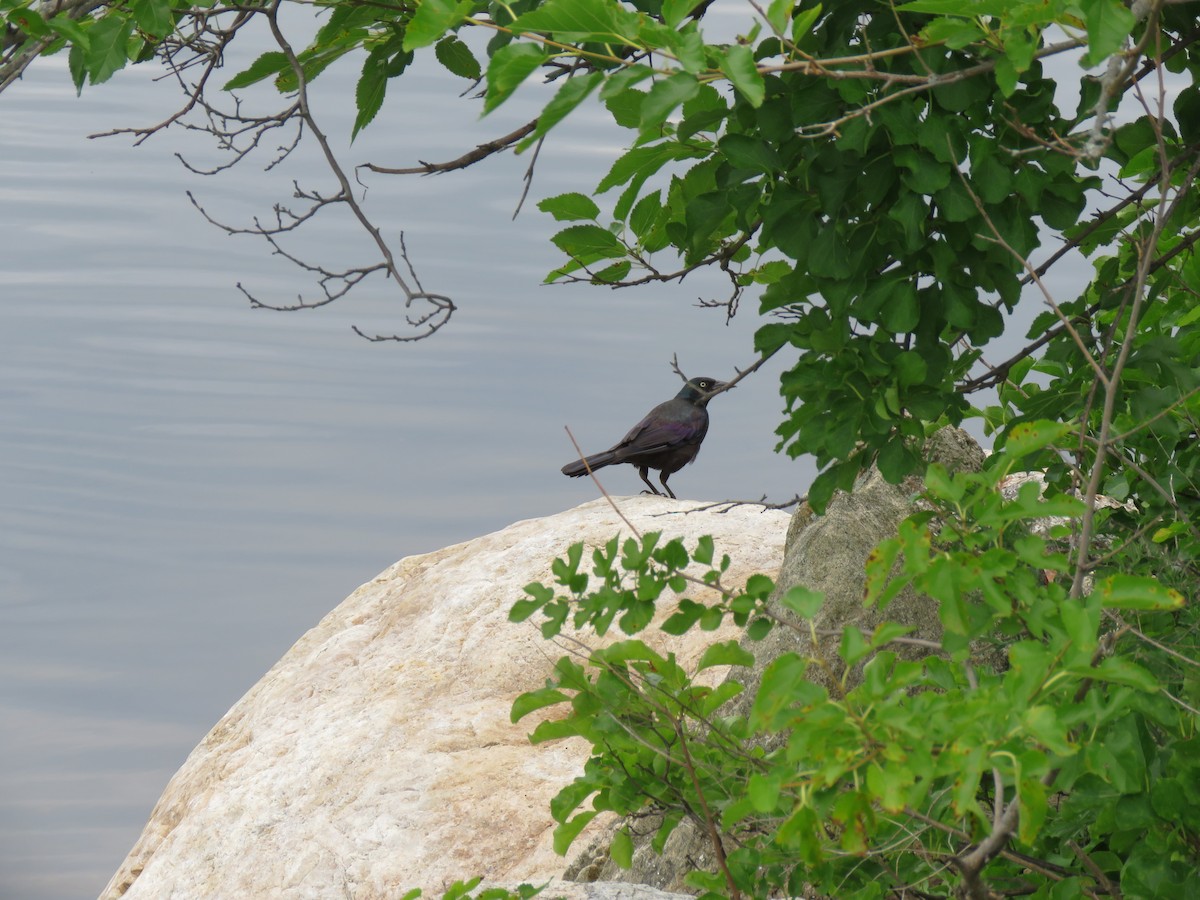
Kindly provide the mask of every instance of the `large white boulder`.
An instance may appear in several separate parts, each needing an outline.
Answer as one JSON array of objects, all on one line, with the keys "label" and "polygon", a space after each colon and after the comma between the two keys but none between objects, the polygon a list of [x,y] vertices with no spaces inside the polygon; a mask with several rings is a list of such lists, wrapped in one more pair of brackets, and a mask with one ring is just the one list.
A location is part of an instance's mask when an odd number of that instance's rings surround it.
[{"label": "large white boulder", "polygon": [[[101,896],[102,900],[197,900],[201,898],[397,898],[416,886],[435,896],[455,880],[481,876],[490,881],[541,883],[560,874],[564,862],[552,851],[548,800],[578,772],[588,752],[582,741],[567,740],[532,747],[526,739],[533,718],[510,724],[510,704],[519,693],[542,686],[561,650],[543,641],[535,623],[509,624],[507,612],[529,581],[552,583],[550,562],[576,540],[598,545],[628,528],[606,501],[597,500],[554,516],[520,522],[496,533],[397,563],[349,596],[306,635],[217,723],[168,784],[142,835]],[[638,529],[693,540],[707,533],[734,561],[725,583],[737,584],[755,571],[774,575],[780,564],[789,515],[752,506],[703,510],[701,504],[651,497],[618,498],[621,509]],[[651,642],[692,660],[721,633],[673,638],[654,630]]]}]

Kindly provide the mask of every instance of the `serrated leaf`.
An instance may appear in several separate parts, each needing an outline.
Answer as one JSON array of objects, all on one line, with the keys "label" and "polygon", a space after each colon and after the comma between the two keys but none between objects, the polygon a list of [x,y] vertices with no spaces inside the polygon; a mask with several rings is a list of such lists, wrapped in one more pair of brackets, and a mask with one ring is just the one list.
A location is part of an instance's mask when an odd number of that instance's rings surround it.
[{"label": "serrated leaf", "polygon": [[543,199],[537,204],[537,208],[552,215],[557,221],[593,221],[597,219],[600,213],[600,209],[594,201],[586,195],[578,192],[570,192]]},{"label": "serrated leaf", "polygon": [[799,44],[807,37],[815,24],[821,17],[823,13],[823,4],[819,3],[797,14],[792,22],[792,41]]},{"label": "serrated leaf", "polygon": [[537,124],[534,131],[517,145],[516,152],[520,153],[539,140],[555,125],[573,110],[590,94],[603,78],[600,72],[593,72],[569,78],[564,82],[551,100],[543,109],[537,120]]},{"label": "serrated leaf", "polygon": [[1135,16],[1126,5],[1118,0],[1080,0],[1088,35],[1088,48],[1082,64],[1086,67],[1096,65],[1120,50],[1136,24]]},{"label": "serrated leaf", "polygon": [[388,62],[386,50],[381,48],[369,54],[365,62],[355,90],[357,113],[351,135],[352,142],[359,131],[372,121],[382,105],[386,93],[388,78],[387,72]]},{"label": "serrated leaf", "polygon": [[600,285],[609,284],[617,284],[627,277],[632,268],[632,263],[628,260],[622,260],[593,273],[591,283]]},{"label": "serrated leaf", "polygon": [[775,809],[780,793],[782,781],[781,776],[775,772],[768,774],[755,772],[751,775],[747,785],[747,792],[754,809],[760,813],[770,813]]},{"label": "serrated leaf", "polygon": [[1062,441],[1072,430],[1072,425],[1045,420],[1030,422],[1022,422],[1012,428],[1007,437],[1004,448],[1005,452],[1015,458],[1020,457]]},{"label": "serrated leaf", "polygon": [[699,93],[700,86],[694,77],[685,73],[676,73],[670,77],[657,81],[651,88],[642,102],[640,127],[644,132],[659,127],[676,108]]},{"label": "serrated leaf", "polygon": [[969,4],[961,0],[914,0],[896,7],[897,11],[940,15],[1003,16],[1011,12],[1011,3],[1007,0],[970,0]]},{"label": "serrated leaf", "polygon": [[[353,50],[358,49],[358,45],[352,41],[335,44],[309,47],[300,53],[297,58],[306,84],[313,82],[319,75],[340,58]],[[275,80],[275,87],[282,93],[290,93],[298,90],[299,80],[295,69],[289,65],[280,71]]]},{"label": "serrated leaf", "polygon": [[700,705],[700,714],[705,717],[713,715],[715,711],[731,699],[741,694],[745,687],[736,681],[725,681],[705,696]]},{"label": "serrated leaf", "polygon": [[779,153],[767,141],[736,133],[724,135],[718,143],[719,148],[731,164],[739,168],[748,169],[769,174],[779,171],[783,166]]},{"label": "serrated leaf", "polygon": [[700,156],[704,154],[695,148],[685,146],[675,143],[661,143],[648,146],[636,147],[618,158],[596,188],[596,193],[601,194],[628,181],[635,189],[669,162]]},{"label": "serrated leaf", "polygon": [[85,52],[85,60],[88,77],[92,84],[104,83],[117,71],[124,67],[128,59],[126,49],[126,45],[133,30],[133,19],[113,12],[98,21],[89,31],[89,44]]},{"label": "serrated leaf", "polygon": [[868,645],[861,632],[858,628],[852,625],[848,625],[843,632],[839,648],[839,654],[847,666],[853,666],[870,653],[872,648]]},{"label": "serrated leaf", "polygon": [[409,51],[430,45],[442,38],[447,32],[461,23],[470,11],[473,5],[469,0],[421,0],[406,29],[402,46],[404,50]]},{"label": "serrated leaf", "polygon": [[824,601],[825,597],[823,593],[809,589],[801,585],[797,585],[788,590],[780,599],[780,604],[803,618],[812,618],[819,610]]},{"label": "serrated leaf", "polygon": [[46,23],[48,28],[71,42],[74,49],[79,48],[80,55],[86,51],[90,43],[90,37],[78,22],[68,17],[64,14],[59,14]]},{"label": "serrated leaf", "polygon": [[73,43],[68,53],[68,65],[72,80],[78,94],[81,94],[86,78],[86,71],[84,59],[85,51],[82,45]]},{"label": "serrated leaf", "polygon": [[639,17],[611,0],[548,0],[543,5],[518,17],[511,27],[514,32],[541,32],[550,33],[560,40],[574,42],[594,41],[630,43],[637,29]]},{"label": "serrated leaf", "polygon": [[915,630],[915,626],[906,625],[893,622],[885,621],[878,624],[872,634],[870,643],[871,647],[876,648],[882,647],[899,637],[903,636]]},{"label": "serrated leaf", "polygon": [[[660,191],[653,191],[637,201],[629,215],[628,220],[629,226],[635,235],[642,241],[646,240],[664,212]],[[712,557],[704,563],[709,564]]]},{"label": "serrated leaf", "polygon": [[587,265],[600,259],[621,257],[625,255],[625,248],[614,235],[598,225],[587,224],[568,227],[553,236],[552,241],[565,253],[583,265]]},{"label": "serrated leaf", "polygon": [[246,69],[236,75],[224,84],[223,89],[227,91],[243,88],[276,75],[288,67],[289,63],[286,55],[278,51],[271,51],[261,55]]},{"label": "serrated leaf", "polygon": [[546,53],[537,46],[529,43],[514,43],[501,48],[492,57],[487,68],[487,94],[484,107],[485,114],[501,105],[529,75],[537,69],[546,59]]},{"label": "serrated leaf", "polygon": [[729,47],[721,61],[720,68],[741,95],[755,108],[761,106],[765,96],[765,84],[761,75],[758,71],[752,50],[747,46],[740,44],[734,44]]},{"label": "serrated leaf", "polygon": [[1136,663],[1119,656],[1105,658],[1095,666],[1089,667],[1083,666],[1067,668],[1070,673],[1082,677],[1089,677],[1124,685],[1146,692],[1156,692],[1162,688],[1157,678],[1149,671]]},{"label": "serrated leaf", "polygon": [[444,67],[453,74],[477,82],[482,76],[482,70],[479,62],[468,46],[456,36],[451,34],[439,41],[435,47],[435,56]]},{"label": "serrated leaf", "polygon": [[1118,574],[1107,577],[1098,583],[1096,590],[1104,607],[1112,609],[1147,610],[1171,610],[1181,608],[1184,604],[1184,597],[1178,591],[1164,586],[1152,577],[1126,574]]},{"label": "serrated leaf", "polygon": [[[51,32],[45,20],[37,11],[26,8],[12,10],[7,13],[7,21],[9,25],[18,29],[23,33],[31,37],[39,39],[50,37]],[[0,4],[0,15],[3,15],[4,4]]]},{"label": "serrated leaf", "polygon": [[711,645],[705,651],[697,665],[697,672],[716,666],[727,666],[731,665],[752,666],[755,660],[754,655],[740,647],[736,640],[729,640]]},{"label": "serrated leaf", "polygon": [[174,29],[174,17],[170,0],[134,0],[131,7],[138,26],[142,31],[156,38],[164,37]]},{"label": "serrated leaf", "polygon": [[793,0],[772,0],[767,9],[766,18],[772,29],[778,35],[786,35],[787,27],[796,5]]}]

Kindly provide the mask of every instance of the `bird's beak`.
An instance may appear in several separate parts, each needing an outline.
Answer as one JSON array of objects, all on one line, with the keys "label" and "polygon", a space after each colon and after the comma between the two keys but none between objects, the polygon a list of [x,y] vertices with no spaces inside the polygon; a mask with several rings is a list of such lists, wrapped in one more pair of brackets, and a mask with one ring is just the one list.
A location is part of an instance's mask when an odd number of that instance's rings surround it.
[{"label": "bird's beak", "polygon": [[730,386],[728,382],[717,382],[709,393],[710,395],[718,392]]}]

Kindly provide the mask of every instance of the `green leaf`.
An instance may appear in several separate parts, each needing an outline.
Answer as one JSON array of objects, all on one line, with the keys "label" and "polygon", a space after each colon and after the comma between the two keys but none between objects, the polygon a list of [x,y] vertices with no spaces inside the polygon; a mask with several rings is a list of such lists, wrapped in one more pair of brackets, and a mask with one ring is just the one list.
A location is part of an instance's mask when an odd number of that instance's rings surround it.
[{"label": "green leaf", "polygon": [[289,67],[288,57],[283,53],[278,51],[271,51],[261,55],[246,69],[236,75],[224,84],[223,89],[227,91],[243,88],[276,75]]},{"label": "green leaf", "polygon": [[721,151],[734,166],[770,174],[779,171],[783,166],[778,152],[767,141],[753,138],[742,134],[733,133],[725,135],[718,144]]},{"label": "green leaf", "polygon": [[625,255],[625,248],[614,235],[598,225],[586,224],[568,227],[553,236],[552,240],[562,251],[582,265],[588,265],[600,259],[621,257]]},{"label": "green leaf", "polygon": [[139,29],[152,36],[158,38],[164,37],[174,29],[174,16],[170,0],[133,0],[132,10]]},{"label": "green leaf", "polygon": [[359,131],[372,121],[382,105],[386,93],[388,78],[388,55],[385,49],[381,48],[370,53],[365,61],[355,92],[356,105],[358,110],[351,134],[352,141]]},{"label": "green leaf", "polygon": [[133,29],[133,18],[118,14],[114,11],[97,21],[89,32],[90,43],[85,52],[85,61],[87,73],[91,84],[97,84],[105,82],[117,71],[123,68],[128,60],[126,46]]},{"label": "green leaf", "polygon": [[702,697],[702,701],[700,705],[700,714],[705,717],[711,716],[720,707],[731,699],[741,694],[745,687],[739,683],[727,680],[723,682],[716,688]]},{"label": "green leaf", "polygon": [[716,666],[728,666],[732,665],[745,666],[753,666],[755,659],[754,655],[741,648],[736,640],[729,640],[711,645],[705,651],[697,665],[697,672]]},{"label": "green leaf", "polygon": [[1146,692],[1157,692],[1161,687],[1158,681],[1152,673],[1136,663],[1119,656],[1113,656],[1105,659],[1095,666],[1068,667],[1068,671],[1079,677],[1089,677],[1131,687]]},{"label": "green leaf", "polygon": [[914,0],[896,7],[897,11],[905,12],[955,16],[995,16],[1000,17],[1010,13],[1012,4],[1007,0],[959,0]]},{"label": "green leaf", "polygon": [[560,690],[550,687],[520,694],[513,703],[510,715],[511,722],[515,723],[532,712],[549,706],[568,701],[570,698]]},{"label": "green leaf", "polygon": [[740,44],[730,45],[720,62],[721,71],[726,75],[739,93],[755,108],[762,105],[765,95],[765,83],[757,68],[752,50],[747,46]]},{"label": "green leaf", "polygon": [[663,21],[670,29],[674,29],[698,6],[698,0],[663,0],[662,7],[662,15]]},{"label": "green leaf", "polygon": [[615,161],[609,171],[596,187],[596,193],[601,194],[615,187],[629,182],[633,186],[639,186],[648,178],[669,162],[700,156],[703,153],[696,148],[667,142],[645,146],[636,147],[624,154]]},{"label": "green leaf", "polygon": [[1062,423],[1045,420],[1019,423],[1010,430],[1004,446],[1005,452],[1015,459],[1060,442],[1073,431],[1069,423]]},{"label": "green leaf", "polygon": [[433,44],[449,31],[459,25],[471,11],[473,4],[468,0],[421,0],[405,31],[402,47],[405,51],[411,51]]},{"label": "green leaf", "polygon": [[86,80],[85,51],[83,44],[72,43],[68,55],[68,67],[73,83],[76,88],[77,94],[81,93]]},{"label": "green leaf", "polygon": [[752,805],[757,812],[764,813],[769,813],[775,810],[781,789],[781,775],[777,773],[767,774],[756,772],[751,775],[747,785],[747,789]]},{"label": "green leaf", "polygon": [[785,652],[775,659],[765,669],[751,710],[750,725],[756,730],[777,730],[792,718],[795,705],[816,705],[828,697],[824,689],[806,678],[808,662],[793,652]]},{"label": "green leaf", "polygon": [[763,617],[759,617],[750,622],[746,629],[745,634],[746,639],[753,641],[759,641],[765,638],[773,629],[774,624],[771,619]]},{"label": "green leaf", "polygon": [[872,634],[870,644],[871,648],[879,648],[884,646],[897,638],[901,637],[915,630],[915,626],[886,621],[879,623]]},{"label": "green leaf", "polygon": [[824,12],[822,3],[817,3],[810,7],[796,14],[792,22],[792,39],[796,44],[802,43]]},{"label": "green leaf", "polygon": [[536,205],[539,210],[549,213],[558,221],[595,221],[600,213],[600,209],[592,199],[586,195],[578,192],[569,192],[544,199]]},{"label": "green leaf", "polygon": [[620,869],[629,870],[632,866],[633,843],[628,827],[622,827],[615,834],[609,848],[610,856]]},{"label": "green leaf", "polygon": [[535,45],[527,43],[514,43],[501,48],[492,57],[489,63],[487,73],[487,94],[484,106],[484,114],[496,108],[511,96],[518,86],[544,62],[547,57],[544,51]]},{"label": "green leaf", "polygon": [[788,590],[780,599],[780,604],[805,619],[811,619],[819,610],[825,599],[824,593],[811,590],[801,585],[797,585]]},{"label": "green leaf", "polygon": [[572,738],[580,736],[580,728],[572,718],[563,720],[550,720],[541,722],[529,736],[530,743],[534,745],[546,742]]},{"label": "green leaf", "polygon": [[1019,812],[1019,839],[1028,846],[1033,844],[1046,818],[1049,806],[1045,787],[1037,778],[1026,778],[1021,780],[1018,792]]},{"label": "green leaf", "polygon": [[1127,6],[1119,0],[1081,0],[1080,6],[1083,10],[1088,33],[1088,48],[1082,63],[1085,67],[1097,65],[1111,55],[1120,51],[1136,24],[1136,19]]},{"label": "green leaf", "polygon": [[[356,48],[356,44],[348,42],[324,46],[309,47],[297,56],[306,83],[311,83],[326,69],[340,58]],[[298,90],[299,82],[296,70],[289,65],[282,70],[275,79],[276,88],[281,92],[286,93]]]},{"label": "green leaf", "polygon": [[699,92],[699,84],[694,77],[685,73],[678,73],[667,78],[657,81],[651,88],[642,103],[640,128],[643,132],[659,127],[677,107],[693,97]]},{"label": "green leaf", "polygon": [[871,649],[858,628],[852,625],[848,625],[843,632],[839,648],[839,654],[847,666],[853,666],[869,653]]},{"label": "green leaf", "polygon": [[468,46],[455,35],[451,34],[438,41],[435,47],[435,56],[444,67],[453,74],[474,81],[479,80],[482,76],[482,70],[479,62]]},{"label": "green leaf", "polygon": [[1184,604],[1183,594],[1174,589],[1165,587],[1152,577],[1126,574],[1118,574],[1107,577],[1098,583],[1096,590],[1104,607],[1111,609],[1148,610],[1173,610],[1182,608]]},{"label": "green leaf", "polygon": [[571,42],[594,41],[608,43],[631,43],[638,27],[638,17],[611,0],[548,0],[543,5],[518,17],[511,27],[514,32],[543,32],[552,34],[559,40]]},{"label": "green leaf", "polygon": [[793,0],[772,0],[767,9],[766,18],[772,29],[777,35],[786,35],[788,24],[793,14],[796,5]]},{"label": "green leaf", "polygon": [[86,51],[90,44],[89,33],[83,29],[79,23],[63,14],[59,14],[46,23],[48,28],[71,42],[73,48],[79,48],[80,55]]},{"label": "green leaf", "polygon": [[910,282],[905,281],[895,285],[888,295],[879,317],[880,324],[888,331],[894,334],[906,334],[914,331],[920,319],[920,303],[916,287]]},{"label": "green leaf", "polygon": [[996,57],[994,73],[997,85],[1004,97],[1010,97],[1016,89],[1018,75],[1011,62],[1006,56]]},{"label": "green leaf", "polygon": [[553,126],[559,122],[584,100],[600,82],[603,77],[598,71],[569,78],[563,83],[554,97],[544,108],[538,118],[535,130],[518,144],[516,152],[520,153],[544,136]]},{"label": "green leaf", "polygon": [[[50,38],[52,33],[45,20],[37,11],[26,8],[18,8],[7,13],[7,22],[10,27],[14,28],[31,37],[39,39]],[[6,4],[0,4],[0,23],[4,18],[4,11]]]},{"label": "green leaf", "polygon": [[569,849],[571,844],[587,824],[598,815],[598,811],[589,811],[580,814],[555,828],[553,835],[553,845],[555,852],[559,855],[565,855]]}]

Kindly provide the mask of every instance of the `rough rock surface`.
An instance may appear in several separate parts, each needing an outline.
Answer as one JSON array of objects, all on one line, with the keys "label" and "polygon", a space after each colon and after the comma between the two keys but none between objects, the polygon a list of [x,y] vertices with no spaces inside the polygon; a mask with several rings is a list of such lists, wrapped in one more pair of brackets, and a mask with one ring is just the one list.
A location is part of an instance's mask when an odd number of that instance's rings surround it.
[{"label": "rough rock surface", "polygon": [[[299,641],[216,725],[171,779],[142,835],[101,896],[102,900],[153,898],[394,898],[417,886],[436,896],[454,880],[482,876],[490,881],[542,883],[559,875],[564,861],[552,852],[548,801],[580,768],[587,752],[582,742],[562,741],[533,747],[525,740],[533,718],[511,725],[508,710],[517,694],[542,686],[561,650],[544,642],[533,623],[509,624],[507,612],[529,581],[551,582],[550,562],[578,539],[598,545],[626,527],[604,500],[553,516],[517,523],[501,531],[426,555],[405,558],[357,590]],[[618,501],[636,527],[693,540],[706,533],[735,561],[727,584],[759,571],[774,575],[781,559],[788,515],[745,505],[723,513],[695,510],[700,504],[636,496]],[[708,633],[679,639],[648,631],[647,639],[674,650],[685,663],[721,634]]]}]

